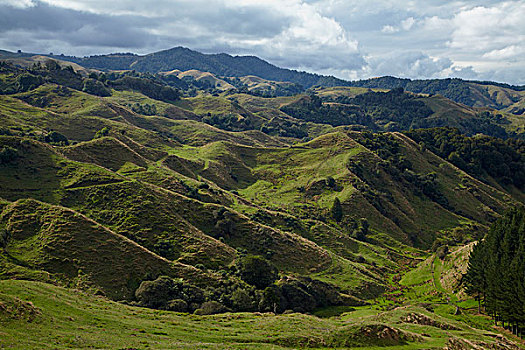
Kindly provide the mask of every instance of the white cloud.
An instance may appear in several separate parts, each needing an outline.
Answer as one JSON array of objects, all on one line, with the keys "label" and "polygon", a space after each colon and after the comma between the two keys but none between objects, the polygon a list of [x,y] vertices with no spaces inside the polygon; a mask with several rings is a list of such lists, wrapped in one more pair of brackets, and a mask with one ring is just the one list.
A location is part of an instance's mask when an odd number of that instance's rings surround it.
[{"label": "white cloud", "polygon": [[0,6],[5,5],[10,6],[16,8],[26,8],[35,6],[35,3],[31,0],[0,0]]},{"label": "white cloud", "polygon": [[498,60],[509,59],[517,57],[523,57],[525,54],[525,45],[518,46],[520,45],[511,45],[501,49],[496,49],[489,52],[483,54],[483,58],[486,58],[492,60]]},{"label": "white cloud", "polygon": [[385,33],[390,34],[394,33],[399,32],[399,28],[397,28],[393,26],[389,25],[385,25],[381,30],[381,32]]},{"label": "white cloud", "polygon": [[525,2],[521,1],[507,1],[492,7],[486,7],[480,6],[470,9],[458,12],[450,22],[454,29],[449,45],[451,48],[470,51],[473,50],[484,52],[497,49],[501,49],[510,45],[516,45],[520,46],[525,45],[525,26],[523,21],[525,17]]},{"label": "white cloud", "polygon": [[407,19],[402,20],[398,26],[386,25],[381,29],[381,32],[389,34],[400,32],[401,30],[405,31],[409,31],[414,25],[417,21],[412,17],[405,18]]},{"label": "white cloud", "polygon": [[447,76],[447,73],[452,69],[453,63],[450,59],[444,58],[432,57],[422,52],[416,51],[393,51],[380,56],[374,56],[368,57],[368,66],[363,75],[376,76],[391,75],[399,77],[410,78],[418,78],[422,77],[433,78],[441,78]]},{"label": "white cloud", "polygon": [[401,28],[406,31],[410,30],[416,22],[416,21],[413,17],[409,17],[401,22]]}]

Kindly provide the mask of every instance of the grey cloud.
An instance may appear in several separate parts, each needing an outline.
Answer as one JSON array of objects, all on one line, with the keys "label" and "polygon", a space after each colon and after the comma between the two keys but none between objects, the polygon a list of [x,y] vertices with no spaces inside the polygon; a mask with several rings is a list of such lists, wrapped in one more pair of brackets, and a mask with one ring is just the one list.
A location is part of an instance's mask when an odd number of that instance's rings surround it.
[{"label": "grey cloud", "polygon": [[400,77],[412,78],[427,77],[442,77],[444,70],[451,68],[453,63],[450,59],[444,58],[433,58],[421,52],[395,52],[379,57],[374,57],[369,60],[369,68],[373,75],[392,75]]},{"label": "grey cloud", "polygon": [[[142,54],[181,45],[206,53],[226,52],[232,54],[255,55],[283,67],[319,72],[329,72],[344,79],[388,75],[418,78],[455,76],[471,79],[492,79],[514,83],[524,83],[519,77],[524,76],[525,66],[520,59],[523,52],[523,28],[517,14],[505,16],[506,21],[512,20],[511,24],[500,28],[499,21],[487,21],[489,25],[483,33],[485,47],[476,49],[472,44],[480,30],[472,30],[475,17],[460,17],[476,7],[498,8],[508,4],[519,7],[520,1],[503,1],[481,0],[476,2],[435,0],[431,1],[371,0],[292,0],[256,2],[245,0],[158,0],[153,4],[137,0],[118,1],[96,0],[33,0],[34,6],[12,6],[18,0],[0,1],[0,49],[61,53],[81,55],[128,51]],[[389,33],[381,31],[386,25],[396,29]],[[403,26],[403,21],[413,17],[412,25]],[[61,3],[62,7],[47,3]]]},{"label": "grey cloud", "polygon": [[20,8],[14,8],[7,6],[0,6],[0,17],[4,19],[0,23],[0,33],[3,42],[13,45],[15,38],[18,42],[18,46],[27,46],[25,42],[38,41],[62,42],[73,46],[83,46],[121,48],[135,48],[143,46],[155,40],[155,36],[148,33],[145,29],[150,24],[143,18],[132,16],[122,16],[116,17],[105,15],[98,15],[55,7],[38,2],[34,7]]}]

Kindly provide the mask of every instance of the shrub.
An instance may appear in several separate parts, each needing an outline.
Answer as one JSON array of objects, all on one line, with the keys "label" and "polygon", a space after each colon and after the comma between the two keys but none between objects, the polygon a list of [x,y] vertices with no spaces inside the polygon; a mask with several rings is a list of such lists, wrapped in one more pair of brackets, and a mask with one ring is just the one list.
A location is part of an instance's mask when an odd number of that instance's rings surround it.
[{"label": "shrub", "polygon": [[208,301],[203,303],[199,309],[195,310],[194,314],[199,315],[211,315],[225,312],[229,311],[225,306],[220,303],[216,301]]},{"label": "shrub", "polygon": [[18,150],[15,148],[9,146],[5,146],[0,149],[0,164],[7,164],[9,163],[18,157]]},{"label": "shrub", "polygon": [[6,229],[4,228],[0,228],[0,247],[5,247],[7,246],[8,238],[8,233]]},{"label": "shrub", "polygon": [[340,222],[343,216],[342,208],[340,200],[336,197],[333,203],[331,210],[332,217],[338,222]]},{"label": "shrub", "polygon": [[249,255],[239,259],[237,266],[239,274],[242,280],[249,284],[254,286],[259,289],[263,289],[273,283],[278,277],[277,269],[267,260],[260,256]]},{"label": "shrub", "polygon": [[232,306],[234,311],[244,312],[248,312],[255,311],[256,307],[253,299],[246,290],[239,288],[232,293],[231,298]]},{"label": "shrub", "polygon": [[284,300],[282,295],[278,287],[276,285],[265,288],[262,294],[258,307],[260,312],[268,312],[281,313],[286,310],[286,306],[283,302]]},{"label": "shrub", "polygon": [[136,297],[142,305],[154,308],[157,308],[163,306],[170,300],[175,299],[176,295],[176,285],[175,281],[171,278],[166,276],[162,276],[152,281],[145,281],[141,283],[135,294]]},{"label": "shrub", "polygon": [[58,132],[54,131],[49,132],[44,138],[44,141],[47,143],[59,145],[69,145],[69,141],[68,141],[67,137]]},{"label": "shrub", "polygon": [[204,300],[204,292],[199,288],[189,284],[184,283],[182,280],[175,280],[166,276],[162,276],[152,281],[143,281],[134,294],[141,305],[148,307],[161,309],[169,307],[169,301],[180,299],[184,301],[189,305],[194,304],[201,304]]},{"label": "shrub", "polygon": [[188,303],[185,301],[181,299],[179,299],[169,300],[166,306],[166,309],[170,311],[181,312],[187,312],[188,310]]},{"label": "shrub", "polygon": [[313,311],[317,305],[315,298],[307,292],[305,286],[298,282],[293,282],[291,283],[285,283],[280,286],[280,288],[282,295],[286,301],[287,307],[289,309],[291,309],[296,312],[305,312]]},{"label": "shrub", "polygon": [[99,130],[95,133],[94,138],[95,139],[103,137],[110,135],[109,134],[110,129],[107,127],[103,127],[103,128]]}]

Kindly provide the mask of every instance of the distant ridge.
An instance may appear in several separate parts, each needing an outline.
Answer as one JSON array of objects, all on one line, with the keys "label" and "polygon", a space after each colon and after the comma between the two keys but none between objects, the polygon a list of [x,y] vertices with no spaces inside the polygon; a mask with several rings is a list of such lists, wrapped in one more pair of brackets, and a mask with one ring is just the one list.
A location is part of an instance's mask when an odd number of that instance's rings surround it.
[{"label": "distant ridge", "polygon": [[268,80],[279,81],[287,81],[299,84],[306,88],[317,85],[324,86],[345,86],[350,82],[330,76],[326,76],[277,67],[255,56],[233,56],[224,53],[214,54],[205,54],[183,47],[177,47],[141,56],[128,53],[91,56],[82,58],[71,56],[50,56],[77,63],[87,68],[100,69],[120,70],[133,69],[137,71],[155,73],[177,69],[183,71],[195,69],[205,72],[209,72],[219,76],[240,77],[250,75],[255,75]]},{"label": "distant ridge", "polygon": [[[140,56],[132,53],[117,53],[80,57],[48,54],[44,56],[76,63],[86,68],[105,70],[134,70],[144,73],[156,73],[175,70],[187,71],[194,70],[211,73],[219,77],[232,77],[257,76],[267,80],[296,83],[306,89],[316,86],[328,87],[343,86],[386,89],[402,88],[415,93],[434,94],[439,94],[452,100],[473,107],[489,107],[520,115],[525,113],[525,109],[523,101],[525,86],[516,86],[503,83],[480,81],[470,81],[457,78],[437,79],[419,79],[415,80],[390,76],[386,76],[356,81],[347,81],[335,77],[281,68],[255,56],[233,56],[225,53],[211,54],[205,54],[181,46]],[[20,52],[16,53],[0,50],[0,58],[28,57],[35,54]]]}]

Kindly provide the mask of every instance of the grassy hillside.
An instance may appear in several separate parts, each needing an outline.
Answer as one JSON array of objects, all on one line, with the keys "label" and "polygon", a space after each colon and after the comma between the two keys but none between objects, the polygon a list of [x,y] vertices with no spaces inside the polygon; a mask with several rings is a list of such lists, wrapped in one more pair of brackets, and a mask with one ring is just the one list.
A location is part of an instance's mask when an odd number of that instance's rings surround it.
[{"label": "grassy hillside", "polygon": [[[445,347],[469,348],[520,349],[516,344],[487,329],[472,328],[457,320],[451,315],[438,316],[420,307],[405,307],[386,312],[375,310],[355,309],[336,318],[319,318],[311,315],[293,314],[282,315],[241,313],[210,316],[199,316],[131,307],[111,302],[103,298],[90,296],[77,290],[69,290],[47,284],[11,280],[0,282],[0,330],[2,334],[0,345],[7,348],[14,346],[29,349],[52,348],[56,349],[77,348],[162,348],[265,349],[309,348],[382,349],[441,349]],[[478,322],[483,325],[483,318],[477,317]],[[26,327],[31,327],[32,331],[28,335]]]},{"label": "grassy hillside", "polygon": [[[36,348],[40,339],[56,348],[101,346],[102,329],[111,331],[105,347],[164,347],[257,348],[338,347],[443,348],[508,342],[490,333],[490,321],[473,313],[474,304],[461,293],[460,279],[470,247],[506,209],[523,201],[523,143],[518,140],[502,140],[485,136],[468,137],[453,129],[432,129],[401,134],[395,130],[422,123],[454,126],[468,134],[481,116],[478,111],[441,97],[352,87],[316,88],[313,93],[269,98],[246,91],[218,92],[192,83],[183,88],[177,77],[144,75],[134,72],[110,72],[84,77],[52,63],[25,71],[6,65],[0,67],[4,95],[0,95],[0,250],[0,345]],[[29,321],[36,326],[34,336],[22,339],[20,333]],[[244,84],[262,84],[263,91],[274,84],[251,76]],[[499,154],[506,159],[507,172],[495,165]],[[85,335],[71,336],[72,328],[86,330]],[[58,324],[50,334],[42,335],[52,322]],[[229,311],[273,312],[271,314],[233,313]],[[466,309],[464,314],[455,315],[456,306]],[[484,117],[493,123],[494,110]],[[365,128],[394,132],[372,133]],[[125,300],[129,306],[108,301]],[[136,305],[164,309],[153,311]],[[172,310],[196,313],[179,315]],[[223,316],[199,316],[218,313]]]},{"label": "grassy hillside", "polygon": [[[9,205],[2,211],[0,225],[8,233],[7,240],[3,248],[2,261],[3,269],[2,274],[4,278],[27,278],[35,270],[45,270],[58,280],[66,281],[74,285],[99,289],[107,296],[118,300],[131,298],[140,282],[149,276],[163,274],[192,280],[211,281],[212,279],[193,267],[177,263],[172,263],[145,249],[141,246],[113,232],[80,214],[65,208],[53,206],[32,200],[21,200]],[[112,261],[111,269],[107,264]]]}]

